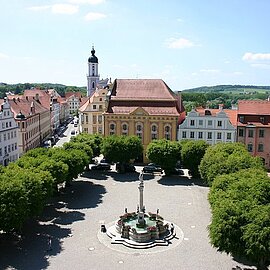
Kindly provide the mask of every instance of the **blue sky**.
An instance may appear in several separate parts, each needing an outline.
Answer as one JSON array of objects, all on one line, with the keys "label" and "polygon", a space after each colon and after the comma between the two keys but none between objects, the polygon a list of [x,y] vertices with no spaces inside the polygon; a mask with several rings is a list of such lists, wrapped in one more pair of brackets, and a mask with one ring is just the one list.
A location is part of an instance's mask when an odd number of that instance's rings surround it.
[{"label": "blue sky", "polygon": [[12,83],[43,82],[61,83],[67,85],[86,86],[87,61],[93,43],[99,60],[100,78],[162,78],[173,91],[196,87],[224,84],[270,85],[270,0],[166,0],[39,0],[0,0],[1,13],[0,20],[0,82]]}]

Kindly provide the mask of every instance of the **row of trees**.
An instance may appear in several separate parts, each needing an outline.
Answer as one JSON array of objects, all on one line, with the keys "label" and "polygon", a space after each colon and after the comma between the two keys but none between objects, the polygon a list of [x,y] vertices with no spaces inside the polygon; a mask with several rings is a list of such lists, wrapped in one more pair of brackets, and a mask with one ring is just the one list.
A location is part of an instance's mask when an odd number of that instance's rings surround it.
[{"label": "row of trees", "polygon": [[81,134],[72,138],[70,142],[64,144],[63,147],[51,148],[37,148],[29,151],[14,163],[10,163],[7,167],[0,167],[0,230],[8,232],[21,229],[26,220],[39,216],[42,212],[48,198],[58,191],[58,186],[62,184],[69,185],[73,179],[77,179],[78,175],[88,168],[89,164],[94,156],[99,156],[101,152],[115,162],[127,162],[131,159],[135,158],[142,153],[142,147],[141,140],[137,137],[132,137],[122,136],[118,137],[114,136],[105,138],[99,135]]},{"label": "row of trees", "polygon": [[226,108],[231,108],[232,104],[236,104],[238,100],[260,99],[264,100],[268,98],[270,92],[266,92],[262,93],[263,92],[246,93],[246,94],[234,92],[219,92],[216,91],[212,92],[181,92],[182,99],[186,110],[187,112],[191,111],[192,108],[199,107],[204,107],[213,108],[211,109],[219,108],[219,104],[223,104],[225,109]]},{"label": "row of trees", "polygon": [[212,211],[212,220],[209,226],[210,243],[220,251],[229,253],[235,256],[245,257],[257,263],[259,269],[266,269],[270,261],[270,180],[265,171],[261,161],[257,158],[251,156],[246,150],[244,145],[236,143],[230,143],[228,144],[218,144],[208,148],[203,158],[199,167],[202,178],[211,186],[209,196],[209,200]]},{"label": "row of trees", "polygon": [[161,164],[164,170],[166,175],[172,174],[177,163],[180,162],[183,167],[189,170],[193,177],[199,177],[199,166],[200,162],[204,155],[207,148],[208,148],[208,144],[204,141],[183,140],[179,142],[175,141],[169,141],[164,139],[162,140],[157,140],[153,141],[148,145],[146,153],[147,157],[152,161],[156,163]]},{"label": "row of trees", "polygon": [[75,178],[77,178],[78,174],[84,171],[85,166],[88,166],[93,154],[92,148],[82,143],[66,143],[64,147],[47,149],[43,148],[38,148],[31,150],[14,163],[11,163],[6,167],[1,168],[0,183],[0,230],[7,232],[14,230],[20,230],[25,222],[30,218],[36,217],[41,214],[45,205],[47,199],[53,195],[57,191],[58,185],[64,183],[69,184]]}]

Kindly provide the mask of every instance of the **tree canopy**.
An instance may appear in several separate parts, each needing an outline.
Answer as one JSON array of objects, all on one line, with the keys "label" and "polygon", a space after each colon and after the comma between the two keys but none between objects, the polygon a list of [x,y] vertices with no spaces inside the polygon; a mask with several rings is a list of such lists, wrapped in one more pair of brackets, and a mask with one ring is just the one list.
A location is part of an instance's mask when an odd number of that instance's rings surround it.
[{"label": "tree canopy", "polygon": [[114,135],[104,138],[101,147],[101,152],[104,156],[107,159],[113,162],[128,163],[130,160],[138,158],[142,153],[143,149],[142,143],[140,139],[136,136],[119,136]]},{"label": "tree canopy", "polygon": [[240,171],[238,170],[249,168],[256,168],[263,169],[263,165],[259,157],[252,157],[247,151],[244,145],[240,143],[219,143],[215,145],[208,148],[200,164],[199,169],[201,176],[210,186],[217,175],[225,174]]},{"label": "tree canopy", "polygon": [[150,143],[147,148],[146,153],[148,159],[155,163],[162,165],[162,169],[163,168],[166,175],[170,175],[173,172],[177,162],[181,160],[181,145],[179,142],[166,140],[167,139],[162,139],[160,140],[155,140]]},{"label": "tree canopy", "polygon": [[181,145],[181,161],[183,165],[187,170],[188,168],[190,172],[193,177],[199,177],[200,175],[199,170],[199,166],[202,159],[209,145],[204,141],[200,140],[197,141],[191,140],[180,141]]},{"label": "tree canopy", "polygon": [[209,227],[209,232],[212,245],[218,248],[218,250],[234,255],[243,256],[255,262],[263,269],[270,258],[270,179],[263,170],[257,169],[246,169],[234,173],[217,176],[214,181],[209,194],[209,200],[212,210],[212,221]]}]

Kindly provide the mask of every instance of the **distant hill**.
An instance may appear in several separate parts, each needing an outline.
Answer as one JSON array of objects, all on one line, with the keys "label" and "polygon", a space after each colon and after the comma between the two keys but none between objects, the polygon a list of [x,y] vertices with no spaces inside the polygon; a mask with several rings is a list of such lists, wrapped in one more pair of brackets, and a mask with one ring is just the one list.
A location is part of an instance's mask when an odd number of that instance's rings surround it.
[{"label": "distant hill", "polygon": [[214,92],[233,93],[237,94],[242,93],[262,93],[269,92],[270,90],[270,86],[264,86],[244,85],[217,85],[215,86],[205,86],[189,89],[182,90],[181,92],[192,92],[201,93]]},{"label": "distant hill", "polygon": [[0,86],[0,98],[3,98],[5,95],[5,93],[10,92],[16,94],[23,94],[24,90],[33,88],[48,89],[54,89],[62,96],[64,96],[66,92],[80,92],[84,95],[86,95],[86,87],[68,86],[62,84],[48,83],[27,83],[11,84],[7,84],[1,81]]}]

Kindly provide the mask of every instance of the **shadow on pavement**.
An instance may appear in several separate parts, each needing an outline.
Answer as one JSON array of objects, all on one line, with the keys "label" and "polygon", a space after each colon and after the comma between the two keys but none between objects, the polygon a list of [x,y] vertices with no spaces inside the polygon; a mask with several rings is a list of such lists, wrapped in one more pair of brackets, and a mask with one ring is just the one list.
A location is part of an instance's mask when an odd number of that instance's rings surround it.
[{"label": "shadow on pavement", "polygon": [[167,176],[163,175],[162,178],[157,181],[159,184],[169,186],[181,185],[186,186],[195,186],[193,185],[207,187],[207,185],[200,179],[188,178],[190,177],[184,176],[177,176],[173,175],[171,176]]},{"label": "shadow on pavement", "polygon": [[21,235],[0,233],[0,269],[46,269],[48,266],[48,257],[56,255],[62,251],[62,239],[72,235],[70,229],[61,227],[60,225],[68,225],[80,220],[84,219],[85,214],[77,210],[87,208],[95,208],[102,202],[102,198],[106,191],[105,186],[86,181],[79,180],[72,182],[71,186],[63,190],[58,196],[51,199],[48,203],[38,220],[32,220],[26,223],[20,234]]},{"label": "shadow on pavement", "polygon": [[[0,269],[43,269],[47,268],[48,264],[48,256],[54,256],[61,252],[62,249],[61,244],[61,239],[69,236],[71,232],[70,229],[62,228],[55,224],[46,225],[38,223],[38,221],[31,221],[26,224],[22,230],[21,236],[8,234],[2,234],[0,237]],[[51,238],[51,245],[52,249],[48,250],[49,248],[48,243],[49,235]]]},{"label": "shadow on pavement", "polygon": [[86,178],[100,180],[108,180],[109,176],[111,172],[109,171],[104,171],[92,170],[88,170],[90,171],[86,171],[81,174],[81,176]]}]

